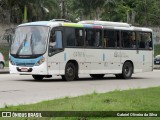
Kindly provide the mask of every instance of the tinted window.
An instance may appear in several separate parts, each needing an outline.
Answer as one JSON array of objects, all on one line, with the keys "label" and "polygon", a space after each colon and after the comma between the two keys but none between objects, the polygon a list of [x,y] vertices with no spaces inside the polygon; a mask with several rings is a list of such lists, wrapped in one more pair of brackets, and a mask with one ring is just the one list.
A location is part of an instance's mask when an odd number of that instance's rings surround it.
[{"label": "tinted window", "polygon": [[83,34],[83,29],[75,28],[65,28],[66,43],[67,46],[84,46],[84,34],[83,36],[84,32]]},{"label": "tinted window", "polygon": [[81,29],[75,29],[75,38],[76,46],[84,46],[84,36],[83,38],[84,34],[83,36],[83,30]]},{"label": "tinted window", "polygon": [[135,36],[135,32],[129,31],[122,31],[121,47],[122,46],[124,48],[136,48],[136,41]]},{"label": "tinted window", "polygon": [[152,37],[151,33],[147,32],[136,32],[136,38],[138,41],[138,47],[144,49],[152,49]]},{"label": "tinted window", "polygon": [[76,45],[75,42],[75,29],[73,28],[65,28],[65,31],[66,43],[67,46],[75,46]]},{"label": "tinted window", "polygon": [[104,45],[105,49],[107,47],[116,47],[117,45],[117,39],[116,41],[117,36],[115,36],[119,34],[118,33],[112,30],[104,30]]},{"label": "tinted window", "polygon": [[97,29],[86,29],[85,32],[85,45],[88,47],[102,47],[102,31]]},{"label": "tinted window", "polygon": [[62,31],[56,30],[53,29],[50,34],[49,45],[49,56],[53,55],[60,51],[62,48]]}]

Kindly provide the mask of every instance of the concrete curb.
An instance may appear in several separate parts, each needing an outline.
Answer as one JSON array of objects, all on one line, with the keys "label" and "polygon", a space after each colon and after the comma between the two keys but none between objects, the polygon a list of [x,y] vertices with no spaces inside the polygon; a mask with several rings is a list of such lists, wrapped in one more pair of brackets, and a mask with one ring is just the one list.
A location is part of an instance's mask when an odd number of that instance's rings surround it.
[{"label": "concrete curb", "polygon": [[5,69],[0,69],[0,74],[9,74],[9,68],[7,67],[3,68]]},{"label": "concrete curb", "polygon": [[9,71],[0,71],[0,74],[9,74]]}]

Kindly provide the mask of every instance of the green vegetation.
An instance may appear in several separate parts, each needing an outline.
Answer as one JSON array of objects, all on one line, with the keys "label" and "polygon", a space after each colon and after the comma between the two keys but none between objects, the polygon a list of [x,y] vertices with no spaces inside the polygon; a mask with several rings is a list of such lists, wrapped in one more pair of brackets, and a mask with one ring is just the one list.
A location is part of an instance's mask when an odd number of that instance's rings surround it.
[{"label": "green vegetation", "polygon": [[[94,93],[90,95],[86,95],[72,98],[65,97],[67,98],[53,100],[41,102],[36,104],[25,105],[15,106],[6,106],[5,108],[1,108],[0,111],[159,111],[160,109],[160,102],[159,104],[160,99],[159,95],[160,87],[153,87],[155,88],[138,89],[119,91],[117,90],[112,92],[99,94],[95,92]],[[121,118],[106,118],[105,119],[113,119],[119,120]],[[135,120],[135,118],[122,118],[124,119]],[[147,118],[139,118],[139,120],[146,120]],[[102,118],[94,118],[95,120],[104,119]],[[83,120],[89,120],[92,118],[87,118]],[[63,119],[61,118],[56,118],[56,120],[59,119]],[[71,119],[71,118],[64,118],[67,119]],[[152,118],[148,118],[148,119],[149,120]],[[73,118],[72,119],[76,119],[77,118]],[[82,120],[84,119],[79,119]]]},{"label": "green vegetation", "polygon": [[131,23],[134,25],[143,26],[154,26],[159,25],[159,18],[160,10],[159,5],[160,7],[160,1],[158,0],[0,0],[0,7],[3,9],[2,12],[7,10],[8,11],[10,15],[10,19],[12,23],[20,23],[30,21],[48,20],[56,18],[63,18],[68,19],[74,21],[90,19],[98,19],[107,21],[119,21]]},{"label": "green vegetation", "polygon": [[154,56],[159,55],[160,55],[160,45],[155,45],[154,48]]}]

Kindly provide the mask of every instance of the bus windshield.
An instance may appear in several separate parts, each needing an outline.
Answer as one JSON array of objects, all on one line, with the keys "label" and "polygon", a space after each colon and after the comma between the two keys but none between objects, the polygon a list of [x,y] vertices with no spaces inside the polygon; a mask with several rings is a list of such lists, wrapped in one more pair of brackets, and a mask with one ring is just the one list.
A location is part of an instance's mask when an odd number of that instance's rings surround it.
[{"label": "bus windshield", "polygon": [[16,29],[14,37],[11,44],[11,54],[16,55],[28,56],[44,54],[46,50],[47,46],[47,39],[48,35],[49,27],[41,26],[22,26],[24,27],[19,27]]}]

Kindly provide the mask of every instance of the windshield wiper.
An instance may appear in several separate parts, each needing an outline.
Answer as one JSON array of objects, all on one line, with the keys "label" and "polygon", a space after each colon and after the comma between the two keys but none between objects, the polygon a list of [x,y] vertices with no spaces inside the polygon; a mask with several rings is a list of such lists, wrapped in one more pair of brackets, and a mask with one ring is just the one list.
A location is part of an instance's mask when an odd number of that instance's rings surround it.
[{"label": "windshield wiper", "polygon": [[27,33],[25,38],[20,45],[20,46],[17,51],[16,55],[18,55],[23,47],[27,39]]}]

